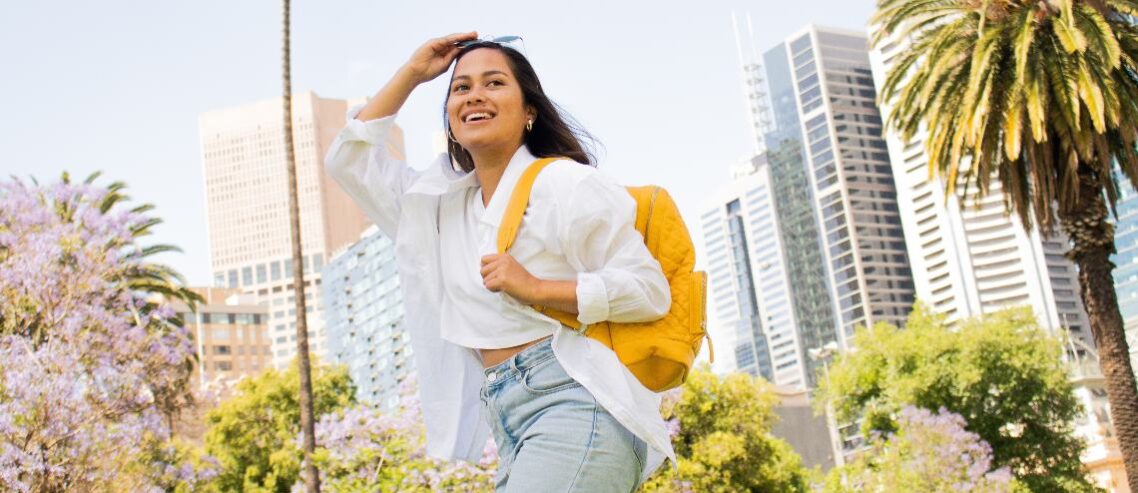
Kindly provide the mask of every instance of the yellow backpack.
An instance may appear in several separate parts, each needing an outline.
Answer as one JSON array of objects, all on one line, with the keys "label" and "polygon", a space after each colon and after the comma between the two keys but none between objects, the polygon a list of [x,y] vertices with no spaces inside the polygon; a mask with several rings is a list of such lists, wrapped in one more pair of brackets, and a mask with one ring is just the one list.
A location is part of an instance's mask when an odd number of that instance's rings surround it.
[{"label": "yellow backpack", "polygon": [[[706,272],[694,270],[695,254],[691,237],[674,202],[666,190],[658,186],[626,187],[637,203],[636,228],[643,237],[649,251],[659,262],[670,286],[672,302],[670,310],[662,319],[644,323],[599,322],[586,327],[585,334],[609,347],[646,388],[660,393],[683,384],[705,337],[708,341],[710,358],[715,361],[710,337],[706,331]],[[559,158],[544,158],[536,161],[527,168],[515,186],[500,226],[497,242],[499,254],[507,252],[512,245],[526,209],[534,180],[543,168]],[[575,315],[551,308],[534,305],[534,309],[576,330],[582,326]]]}]

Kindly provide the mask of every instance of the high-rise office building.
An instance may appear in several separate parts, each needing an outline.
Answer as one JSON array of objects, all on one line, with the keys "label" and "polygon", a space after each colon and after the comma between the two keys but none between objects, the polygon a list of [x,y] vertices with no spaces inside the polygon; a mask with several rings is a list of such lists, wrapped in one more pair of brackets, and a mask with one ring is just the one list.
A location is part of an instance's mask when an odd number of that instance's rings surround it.
[{"label": "high-rise office building", "polygon": [[[1018,217],[1007,213],[999,181],[993,179],[990,194],[982,198],[962,196],[963,191],[948,196],[943,176],[930,179],[923,131],[907,142],[902,142],[898,133],[890,131],[886,135],[897,186],[898,200],[907,205],[901,212],[918,297],[934,311],[946,315],[951,322],[1015,306],[1031,306],[1041,326],[1054,333],[1066,327],[1074,337],[1074,345],[1087,345],[1078,352],[1093,347],[1088,320],[1080,298],[1076,267],[1066,256],[1067,240],[1061,233],[1048,237],[1041,236],[1037,230],[1025,231]],[[909,46],[907,40],[893,39],[872,51],[873,77],[881,85],[897,56]],[[892,107],[886,104],[880,108],[887,116]]]},{"label": "high-rise office building", "polygon": [[182,318],[186,327],[191,333],[198,360],[192,378],[199,390],[227,386],[247,376],[255,375],[270,365],[271,357],[267,326],[267,308],[255,303],[252,295],[244,294],[239,290],[216,288],[194,288],[195,292],[204,297],[204,302],[197,305],[196,313],[180,302],[174,302],[173,306]]},{"label": "high-rise office building", "polygon": [[[283,368],[295,355],[295,313],[284,135],[280,99],[269,100],[200,114],[199,124],[209,230],[211,265],[215,286],[242,290],[255,296],[256,302],[268,307],[274,367]],[[306,280],[301,292],[306,297],[311,352],[318,356],[324,354],[322,304],[320,298],[320,270],[331,251],[356,241],[369,222],[362,212],[323,171],[322,159],[333,138],[345,124],[347,101],[321,98],[310,92],[293,95],[293,130]]]},{"label": "high-rise office building", "polygon": [[713,199],[709,208],[702,217],[710,278],[709,309],[712,327],[728,330],[727,345],[733,349],[733,369],[761,376],[778,385],[790,388],[811,388],[816,384],[814,363],[808,359],[808,351],[836,338],[833,312],[820,260],[816,223],[808,202],[803,200],[804,187],[796,185],[792,171],[802,167],[796,142],[781,154],[772,151],[754,158],[749,169],[741,173]]},{"label": "high-rise office building", "polygon": [[[708,310],[709,324],[717,339],[732,349],[728,369],[745,372],[775,382],[783,378],[801,383],[805,380],[794,334],[771,334],[764,326],[764,317],[778,317],[781,322],[791,315],[786,301],[790,294],[782,268],[780,244],[772,233],[776,228],[770,177],[764,156],[757,156],[756,172],[735,179],[711,201],[710,207],[701,217],[708,262],[709,282]],[[773,342],[779,344],[779,351],[793,353],[780,360],[780,365],[789,364],[777,379],[770,346]],[[762,305],[769,301],[782,308],[777,314]],[[769,284],[770,290],[763,290]]]},{"label": "high-rise office building", "polygon": [[795,388],[814,387],[817,371],[807,352],[836,340],[835,306],[829,291],[821,247],[818,223],[806,170],[794,88],[786,48],[782,43],[759,56],[749,40],[745,52],[740,41],[740,60],[744,67],[744,94],[748,113],[758,134],[760,153],[735,171],[735,179],[711,201],[702,219],[710,276],[710,319],[729,347],[733,347],[735,360],[731,368],[763,376],[779,385]]},{"label": "high-rise office building", "polygon": [[373,225],[363,233],[359,241],[335,255],[323,270],[323,297],[325,309],[328,356],[332,362],[346,365],[356,388],[356,396],[361,401],[376,405],[386,411],[395,411],[399,401],[399,386],[411,372],[414,365],[409,337],[402,325],[404,306],[395,262],[394,243]]},{"label": "high-rise office building", "polygon": [[822,244],[822,256],[831,296],[835,303],[839,345],[846,346],[855,328],[884,322],[902,327],[914,301],[914,287],[890,161],[882,134],[882,120],[875,103],[876,93],[869,64],[866,35],[857,32],[810,25],[784,42],[789,61],[801,134],[805,148],[805,162]]}]

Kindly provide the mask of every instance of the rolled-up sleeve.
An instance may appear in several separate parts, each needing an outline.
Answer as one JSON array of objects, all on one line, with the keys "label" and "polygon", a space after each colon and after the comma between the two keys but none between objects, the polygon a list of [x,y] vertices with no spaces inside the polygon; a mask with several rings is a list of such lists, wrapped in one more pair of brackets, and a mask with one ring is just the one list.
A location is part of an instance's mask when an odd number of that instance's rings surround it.
[{"label": "rolled-up sleeve", "polygon": [[396,144],[391,139],[396,115],[367,121],[360,121],[355,118],[362,108],[360,104],[348,110],[346,127],[335,138],[325,157],[325,167],[327,172],[376,224],[384,234],[393,239],[396,235],[401,206],[399,199],[418,175],[418,171],[411,168],[395,152]]},{"label": "rolled-up sleeve", "polygon": [[643,322],[659,319],[669,311],[671,299],[669,286],[658,262],[649,252],[640,233],[635,228],[636,203],[628,192],[601,173],[589,173],[571,189],[563,207],[559,208],[559,239],[568,261],[578,272],[576,292],[578,305],[578,320],[585,325],[602,321],[625,322]]}]

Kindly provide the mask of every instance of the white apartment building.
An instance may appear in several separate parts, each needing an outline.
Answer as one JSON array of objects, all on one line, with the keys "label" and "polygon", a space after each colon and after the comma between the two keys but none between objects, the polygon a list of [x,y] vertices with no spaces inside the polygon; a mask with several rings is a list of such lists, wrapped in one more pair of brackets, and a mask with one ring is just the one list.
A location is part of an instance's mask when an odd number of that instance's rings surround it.
[{"label": "white apartment building", "polygon": [[[917,297],[937,312],[948,316],[950,322],[996,311],[1007,307],[1028,305],[1033,308],[1041,326],[1055,334],[1066,327],[1075,339],[1094,348],[1087,317],[1080,298],[1075,264],[1065,257],[1067,239],[1060,234],[1043,238],[1036,230],[1026,231],[1018,217],[1007,213],[999,181],[993,180],[990,194],[978,200],[974,195],[965,198],[965,206],[961,208],[962,192],[946,197],[944,179],[940,176],[931,179],[925,149],[925,133],[921,132],[908,142],[902,142],[898,133],[890,131],[885,135],[896,181],[898,202],[905,204],[900,211],[914,277]],[[874,78],[880,88],[896,56],[909,45],[907,40],[892,40],[871,52]],[[890,105],[881,105],[882,115],[889,115]]]}]

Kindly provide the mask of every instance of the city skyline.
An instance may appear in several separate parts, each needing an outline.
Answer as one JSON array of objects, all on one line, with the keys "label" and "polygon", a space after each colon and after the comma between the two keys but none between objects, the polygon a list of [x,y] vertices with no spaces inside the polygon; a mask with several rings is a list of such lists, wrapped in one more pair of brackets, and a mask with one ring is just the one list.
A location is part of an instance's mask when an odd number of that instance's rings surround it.
[{"label": "city skyline", "polygon": [[270,99],[207,112],[200,115],[201,149],[206,186],[212,286],[239,289],[254,296],[257,302],[271,307],[269,321],[274,366],[282,370],[295,354],[296,323],[295,290],[305,295],[311,353],[319,358],[325,354],[321,269],[333,252],[354,243],[371,223],[361,210],[323,170],[323,159],[329,145],[345,123],[349,101],[319,97],[310,91],[293,95],[292,130],[294,137],[301,234],[304,251],[304,288],[294,289],[286,181],[285,138],[279,103]]},{"label": "city skyline", "polygon": [[[1036,199],[1055,188],[1064,233],[1031,226],[1013,210],[1010,172],[980,173],[984,192],[947,181],[996,154],[1016,162],[1017,151],[929,157],[924,144],[939,132],[981,127],[976,112],[912,119],[910,139],[889,128],[890,113],[982,105],[990,95],[955,91],[964,84],[930,86],[921,96],[893,98],[885,75],[904,77],[933,66],[965,74],[989,59],[977,45],[899,65],[922,33],[880,38],[863,24],[878,1],[802,1],[799,9],[733,0],[645,9],[597,2],[533,6],[515,0],[489,5],[394,5],[359,1],[286,7],[293,15],[292,123],[281,122],[279,5],[274,2],[159,6],[114,0],[102,6],[75,5],[58,13],[38,5],[0,7],[0,62],[18,69],[0,82],[0,104],[16,117],[0,121],[0,144],[11,150],[0,171],[13,176],[11,275],[0,277],[18,302],[8,393],[20,428],[64,429],[114,466],[149,457],[106,453],[146,437],[105,433],[136,418],[77,405],[102,393],[139,406],[162,438],[177,412],[190,409],[209,435],[154,463],[183,474],[203,464],[202,485],[259,481],[263,467],[226,459],[227,448],[300,454],[297,423],[315,429],[331,462],[317,464],[327,485],[380,454],[371,483],[408,485],[410,474],[439,478],[456,470],[421,454],[425,418],[436,440],[430,378],[411,396],[420,369],[430,374],[433,317],[404,325],[404,315],[431,314],[440,301],[413,295],[448,279],[446,273],[427,279],[395,264],[395,227],[379,229],[354,201],[325,171],[326,151],[349,117],[427,37],[478,27],[480,35],[521,34],[546,91],[604,145],[597,149],[600,170],[624,185],[659,184],[673,194],[696,246],[696,269],[703,271],[707,337],[680,400],[660,408],[672,443],[714,444],[721,424],[690,419],[722,414],[763,425],[740,435],[746,447],[677,486],[753,479],[767,474],[751,460],[787,456],[779,475],[801,474],[803,482],[864,486],[876,477],[894,479],[919,454],[935,466],[918,479],[931,481],[955,468],[1022,485],[1076,485],[1082,476],[1112,491],[1128,491],[1125,464],[1134,472],[1136,436],[1126,433],[1135,398],[1114,311],[1116,294],[1132,362],[1138,360],[1138,193],[1124,177],[1108,191],[1113,214],[1104,215],[1093,200],[1071,208],[1066,195],[1096,198],[1112,152],[1098,146],[1099,169],[1086,173],[1087,156],[1070,157],[1067,169],[1049,169],[1044,147],[1017,161],[1065,177],[1054,187],[1039,181],[1014,189]],[[447,72],[415,91],[387,133],[386,153],[419,168],[448,142],[441,129]],[[1005,124],[971,140],[991,143],[1012,133],[1022,101],[990,111]],[[295,418],[296,369],[304,383],[310,353],[314,376],[337,379],[301,385],[299,404],[337,402]],[[288,181],[302,225],[300,256],[292,257]],[[1029,107],[1033,120],[1061,145],[1070,129]],[[63,456],[71,444],[37,439],[19,453]],[[106,182],[125,183],[126,206],[97,205]],[[246,377],[272,383],[208,411]],[[475,456],[478,444],[465,439],[470,408],[462,409],[459,428],[442,430]],[[673,466],[706,465],[699,449],[680,445]],[[66,423],[83,412],[112,424],[92,433]],[[248,412],[230,403],[250,403],[269,415],[246,427]],[[1127,172],[1128,141],[1118,143],[1115,173]],[[152,234],[129,226],[148,217],[166,221]],[[380,469],[398,462],[402,479],[382,483]],[[935,458],[945,444],[984,451]],[[988,27],[987,12],[966,4],[964,13]],[[178,293],[179,273],[203,302]],[[287,484],[293,479],[276,467],[265,481]],[[206,398],[181,399],[185,380]],[[358,446],[369,428],[378,455]],[[29,27],[51,19],[56,38]],[[487,447],[476,475],[495,467]],[[147,256],[157,243],[185,250]],[[16,461],[14,478],[25,481],[29,465]],[[97,170],[103,177],[90,186],[74,184]],[[91,347],[115,356],[88,363]],[[1020,21],[1042,25],[1029,5]],[[704,376],[713,338],[718,359]],[[293,261],[303,264],[304,282],[294,279]],[[939,39],[973,40],[964,30]],[[434,228],[434,216],[410,222]],[[1043,60],[1065,54],[1041,49]],[[102,229],[122,234],[104,242]],[[952,104],[928,105],[945,94]],[[401,256],[408,232],[400,226]]]},{"label": "city skyline", "polygon": [[[696,224],[703,197],[730,176],[730,166],[749,156],[753,142],[745,109],[740,105],[738,67],[730,14],[752,12],[757,45],[768,47],[789,35],[785,26],[801,26],[812,22],[863,30],[874,2],[806,1],[800,9],[763,9],[763,2],[720,1],[691,6],[657,6],[650,10],[596,1],[535,11],[524,2],[504,2],[492,11],[467,4],[386,7],[362,2],[333,9],[298,4],[294,17],[294,89],[330,98],[355,99],[373,94],[413,49],[430,37],[473,28],[484,34],[520,34],[548,92],[604,143],[600,168],[627,184],[656,183],[672,191],[688,224]],[[106,178],[125,181],[135,201],[153,203],[164,222],[147,241],[174,244],[185,251],[158,257],[185,275],[192,286],[211,286],[202,164],[198,147],[197,116],[206,111],[280,97],[279,6],[274,2],[232,3],[207,1],[188,5],[154,5],[125,2],[74,5],[63,10],[35,4],[7,4],[0,9],[0,63],[17,68],[0,81],[0,104],[18,117],[0,120],[0,143],[11,151],[0,173],[49,181],[64,171],[80,178],[100,169]],[[434,135],[439,129],[444,80],[435,80],[416,91],[400,116],[412,165],[429,160]],[[67,31],[82,45],[68,45],[39,28],[50,20],[55,29]],[[582,24],[606,35],[580,35]]]},{"label": "city skyline", "polygon": [[721,363],[719,369],[743,371],[789,387],[813,387],[816,367],[809,354],[831,344],[845,350],[855,327],[884,321],[901,327],[913,301],[913,284],[898,211],[897,196],[882,135],[882,121],[874,102],[875,92],[865,34],[814,24],[799,30],[759,56],[757,48],[739,49],[745,99],[753,118],[759,154],[738,169],[732,181],[711,200],[700,219],[704,234],[710,280],[709,327],[734,350],[735,364]]}]

